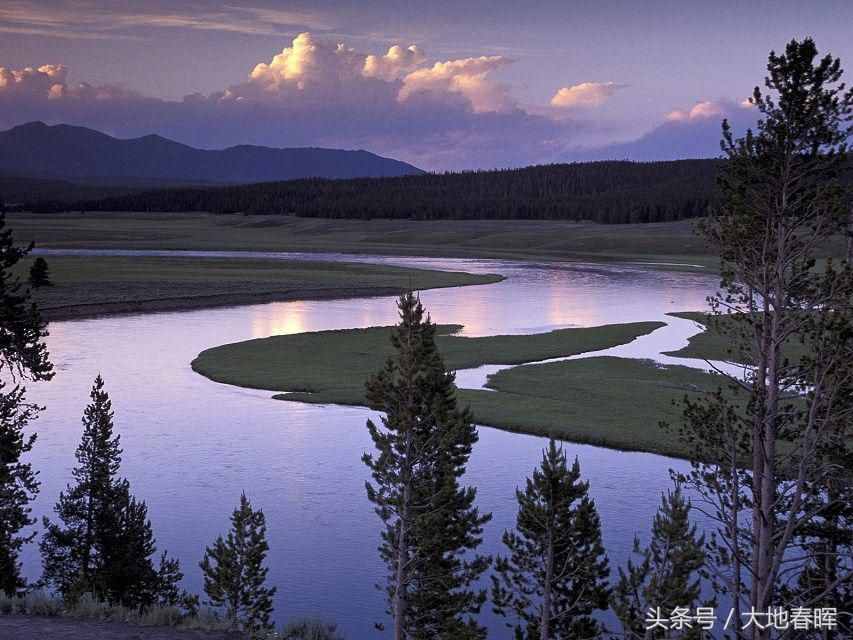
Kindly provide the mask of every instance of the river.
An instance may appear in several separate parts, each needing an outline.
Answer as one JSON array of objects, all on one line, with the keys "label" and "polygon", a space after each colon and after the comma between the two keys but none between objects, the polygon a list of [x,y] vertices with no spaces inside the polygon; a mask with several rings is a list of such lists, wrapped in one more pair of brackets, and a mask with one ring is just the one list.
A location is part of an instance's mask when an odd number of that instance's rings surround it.
[{"label": "river", "polygon": [[[276,621],[308,616],[336,622],[348,638],[383,637],[372,626],[385,619],[383,597],[373,586],[383,578],[377,551],[379,523],[363,492],[368,473],[359,458],[372,445],[364,425],[371,411],[350,407],[309,405],[270,400],[271,393],[217,384],[193,372],[188,364],[201,351],[214,345],[279,334],[395,323],[397,317],[393,297],[279,303],[102,318],[51,323],[48,345],[58,373],[53,381],[31,386],[30,398],[47,407],[35,424],[40,436],[31,459],[40,473],[43,488],[33,510],[38,517],[50,513],[59,492],[68,484],[81,429],[80,420],[94,376],[101,372],[111,395],[124,451],[122,473],[130,479],[134,493],[148,504],[159,546],[180,558],[188,590],[201,592],[200,560],[205,546],[227,530],[229,517],[243,490],[268,518],[270,582],[277,586]],[[463,336],[542,332],[557,328],[647,320],[664,320],[668,326],[607,353],[700,366],[704,363],[662,357],[659,352],[680,348],[697,329],[694,323],[665,316],[666,312],[704,309],[718,279],[708,274],[668,272],[646,266],[355,256],[311,254],[310,259],[365,261],[429,268],[503,274],[507,279],[497,284],[425,291],[420,296],[436,322],[465,324]],[[662,492],[670,486],[668,469],[686,467],[683,462],[652,454],[619,452],[594,446],[566,444],[570,457],[577,456],[601,515],[605,545],[614,567],[626,559],[635,533],[645,536]],[[463,481],[478,487],[478,507],[495,515],[487,526],[482,551],[499,553],[501,531],[513,525],[516,509],[514,491],[538,463],[545,440],[483,427]],[[459,386],[480,386],[494,366],[458,373]],[[25,551],[25,573],[33,580],[41,573],[36,544]],[[486,606],[482,618],[497,639],[510,636]],[[299,259],[305,255],[241,253],[196,254]]]}]

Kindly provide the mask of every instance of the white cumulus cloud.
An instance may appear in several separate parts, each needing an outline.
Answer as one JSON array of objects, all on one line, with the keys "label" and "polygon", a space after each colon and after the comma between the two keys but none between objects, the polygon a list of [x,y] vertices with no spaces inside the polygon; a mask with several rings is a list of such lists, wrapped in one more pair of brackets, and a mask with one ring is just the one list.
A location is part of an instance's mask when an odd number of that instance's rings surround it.
[{"label": "white cumulus cloud", "polygon": [[380,78],[387,81],[393,81],[416,69],[426,61],[426,57],[423,51],[414,44],[405,49],[399,45],[394,45],[388,49],[387,53],[383,55],[367,55],[362,70],[363,76]]},{"label": "white cumulus cloud", "polygon": [[714,101],[699,101],[689,109],[677,109],[666,114],[666,120],[673,122],[683,122],[713,118],[720,116],[725,112],[725,105]]},{"label": "white cumulus cloud", "polygon": [[581,108],[592,108],[602,105],[620,89],[624,88],[626,85],[613,82],[585,82],[574,85],[560,88],[550,100],[551,106],[564,109]]},{"label": "white cumulus cloud", "polygon": [[506,86],[497,82],[490,76],[495,71],[511,63],[511,60],[503,56],[483,56],[477,57],[437,62],[431,67],[416,70],[405,76],[398,97],[399,101],[404,102],[420,93],[439,94],[456,94],[466,97],[475,112],[501,112],[509,110],[514,106],[514,102],[510,97]]}]

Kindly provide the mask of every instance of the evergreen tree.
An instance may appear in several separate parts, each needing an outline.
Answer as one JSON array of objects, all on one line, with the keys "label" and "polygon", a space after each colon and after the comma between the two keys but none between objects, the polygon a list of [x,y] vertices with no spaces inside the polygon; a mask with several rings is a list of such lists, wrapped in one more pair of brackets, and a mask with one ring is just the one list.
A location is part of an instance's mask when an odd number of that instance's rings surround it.
[{"label": "evergreen tree", "polygon": [[48,262],[42,257],[37,257],[30,268],[29,279],[31,286],[35,288],[52,285],[49,275]]},{"label": "evergreen tree", "polygon": [[[844,85],[840,60],[830,55],[820,57],[813,39],[789,41],[783,53],[769,53],[764,89],[756,87],[750,100],[759,116],[755,130],[738,139],[724,120],[722,148],[727,157],[719,178],[720,201],[701,228],[721,257],[721,291],[710,299],[718,326],[739,361],[750,365],[744,375],[727,375],[728,386],[739,390],[740,400],[729,403],[710,395],[685,405],[685,435],[697,444],[691,472],[679,477],[698,497],[715,530],[707,551],[716,585],[724,587],[737,615],[776,607],[814,606],[829,596],[835,585],[831,581],[805,599],[787,588],[824,553],[822,544],[812,545],[805,539],[834,508],[835,487],[850,484],[853,470],[833,462],[832,449],[849,446],[853,413],[853,264],[828,260],[819,267],[817,261],[832,238],[846,230],[850,200],[845,175],[850,168],[847,144],[853,128],[853,90]],[[768,626],[729,630],[737,639],[768,640],[776,632]],[[849,555],[833,559],[834,567],[843,567],[839,580],[852,580]],[[720,424],[732,426],[728,446],[719,447],[720,430],[707,428],[723,419]]]},{"label": "evergreen tree", "polygon": [[160,579],[151,559],[156,554],[156,544],[152,528],[147,516],[147,505],[132,495],[128,481],[123,478],[112,486],[110,508],[103,510],[97,523],[98,536],[96,548],[101,560],[97,579],[99,595],[109,602],[115,602],[131,608],[143,608],[153,604],[159,599]]},{"label": "evergreen tree", "polygon": [[170,557],[165,550],[161,555],[157,573],[158,581],[156,593],[156,604],[162,607],[179,607],[185,610],[189,616],[198,615],[199,597],[182,590],[178,586],[184,577],[178,560]]},{"label": "evergreen tree", "polygon": [[26,585],[20,571],[19,553],[22,547],[33,538],[34,534],[24,534],[23,530],[34,523],[29,505],[37,494],[39,487],[35,470],[21,458],[32,450],[36,439],[35,434],[25,435],[25,427],[38,416],[39,407],[27,402],[24,387],[18,384],[19,380],[50,380],[54,373],[44,341],[47,332],[36,305],[32,302],[30,291],[24,288],[15,271],[20,260],[27,255],[31,248],[15,246],[12,233],[5,225],[5,215],[0,211],[0,590],[11,595]]},{"label": "evergreen tree", "polygon": [[5,215],[0,214],[0,373],[4,373],[10,378],[21,378],[35,381],[52,379],[53,370],[44,340],[47,336],[46,323],[42,320],[37,305],[32,301],[31,292],[24,286],[16,272],[16,266],[32,249],[32,244],[26,247],[15,246],[12,230],[6,228]]},{"label": "evergreen tree", "polygon": [[75,483],[60,494],[55,511],[62,524],[53,523],[45,516],[44,521],[46,532],[41,544],[45,582],[53,587],[66,598],[73,600],[85,593],[94,594],[100,590],[96,584],[98,568],[103,566],[103,559],[99,557],[101,529],[108,524],[107,513],[114,505],[112,501],[116,497],[118,485],[116,477],[121,461],[120,437],[114,434],[112,405],[100,374],[96,379],[90,394],[91,401],[84,411],[82,437],[75,454],[78,465],[71,471]]},{"label": "evergreen tree", "polygon": [[54,588],[67,600],[72,602],[87,593],[100,600],[131,607],[147,607],[160,599],[161,595],[177,588],[175,583],[167,583],[180,573],[175,561],[167,561],[162,574],[156,570],[151,559],[156,550],[153,532],[147,517],[147,506],[133,497],[127,480],[118,477],[121,460],[120,438],[114,431],[112,406],[102,378],[98,375],[90,394],[91,401],[83,415],[83,434],[76,452],[77,465],[72,472],[75,483],[60,494],[55,510],[61,524],[44,518],[45,534],[41,543],[45,583]]},{"label": "evergreen tree", "polygon": [[608,598],[608,563],[602,543],[600,521],[593,501],[588,495],[589,484],[580,480],[580,467],[577,459],[569,469],[564,451],[551,439],[540,466],[527,481],[525,491],[515,491],[519,507],[516,530],[504,532],[503,541],[509,552],[508,557],[499,557],[496,562],[496,576],[492,577],[492,598],[495,612],[502,617],[512,613],[516,618],[515,635],[518,640],[573,640],[599,637],[603,630],[601,624],[592,617],[593,611],[606,609]]},{"label": "evergreen tree", "polygon": [[16,386],[10,393],[0,393],[0,591],[11,597],[26,586],[20,570],[19,554],[22,547],[33,539],[36,534],[22,535],[21,530],[35,522],[30,516],[31,510],[29,505],[38,492],[39,484],[30,463],[21,462],[21,457],[30,452],[36,439],[35,434],[25,435],[24,430],[29,421],[35,416],[37,410],[23,401],[24,390]]},{"label": "evergreen tree", "polygon": [[388,568],[387,593],[395,640],[428,638],[457,639],[485,637],[485,630],[473,619],[485,600],[485,592],[476,588],[476,582],[490,564],[490,559],[474,553],[482,540],[482,527],[492,516],[480,514],[475,505],[476,489],[459,486],[477,434],[470,411],[457,408],[453,373],[447,371],[435,344],[435,325],[428,319],[418,298],[409,291],[398,300],[400,322],[391,336],[395,354],[367,384],[367,396],[370,406],[384,412],[380,426],[369,420],[367,426],[377,452],[362,458],[371,471],[373,482],[366,483],[367,494],[384,525],[379,553]]},{"label": "evergreen tree", "polygon": [[639,539],[635,538],[634,551],[641,559],[637,565],[630,559],[625,569],[619,568],[619,579],[614,589],[611,600],[613,609],[622,624],[624,639],[651,640],[657,638],[700,638],[701,629],[695,626],[678,635],[658,629],[647,631],[645,622],[647,611],[659,609],[666,616],[678,607],[693,610],[700,605],[701,579],[705,564],[704,537],[697,534],[696,525],[690,522],[691,505],[677,488],[662,497],[661,504],[652,524],[651,540],[647,548],[641,549]]},{"label": "evergreen tree", "polygon": [[275,587],[265,587],[268,570],[264,563],[269,548],[267,543],[265,517],[262,510],[254,510],[244,492],[240,500],[240,505],[231,516],[232,527],[224,540],[220,535],[212,546],[207,548],[200,566],[204,577],[204,589],[212,606],[225,608],[226,617],[233,625],[253,634],[263,633],[273,628],[270,618],[273,610],[272,599],[276,591]]}]

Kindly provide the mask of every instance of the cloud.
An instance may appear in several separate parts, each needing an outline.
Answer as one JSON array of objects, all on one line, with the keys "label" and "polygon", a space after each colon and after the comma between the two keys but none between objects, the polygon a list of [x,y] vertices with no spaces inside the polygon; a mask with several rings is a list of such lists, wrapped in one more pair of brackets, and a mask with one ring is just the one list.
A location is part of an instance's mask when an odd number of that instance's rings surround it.
[{"label": "cloud", "polygon": [[366,105],[380,106],[391,98],[399,104],[422,102],[466,107],[475,113],[511,111],[515,106],[507,87],[492,78],[492,73],[512,62],[503,56],[487,56],[444,61],[425,66],[426,54],[415,45],[390,47],[384,55],[362,54],[342,43],[331,43],[305,31],[293,39],[292,43],[268,62],[256,65],[245,83],[231,86],[218,97],[224,100],[300,101],[315,104],[325,101],[359,107]]},{"label": "cloud", "polygon": [[459,169],[486,166],[503,167],[551,160],[575,131],[574,123],[528,112],[516,105],[507,88],[493,76],[512,62],[501,55],[430,61],[418,46],[397,44],[382,53],[357,51],[346,45],[303,31],[276,55],[254,66],[244,80],[209,94],[191,94],[178,101],[144,96],[115,84],[72,83],[69,69],[57,63],[36,68],[0,70],[0,129],[37,119],[92,127],[122,137],[157,133],[197,147],[213,148],[245,143],[272,146],[320,146],[367,149],[400,158],[430,169]]},{"label": "cloud", "polygon": [[18,95],[51,97],[52,92],[58,92],[65,87],[67,75],[67,68],[63,65],[55,65],[49,64],[35,68],[29,67],[18,70],[10,69],[0,66],[0,90],[5,94]]},{"label": "cloud", "polygon": [[740,102],[729,100],[699,101],[689,108],[677,109],[666,114],[664,122],[636,140],[596,148],[578,149],[563,154],[561,159],[570,161],[587,160],[623,160],[648,161],[690,158],[720,157],[721,123],[724,118],[728,119],[736,134],[741,134],[749,127],[755,126],[757,116],[750,106],[746,107]]},{"label": "cloud", "polygon": [[141,98],[138,94],[115,85],[92,86],[86,83],[72,85],[67,82],[68,68],[61,64],[46,64],[37,68],[29,67],[17,70],[0,67],[0,99],[7,102],[22,101],[26,104],[38,105],[39,101],[46,100],[53,102],[68,101],[84,102],[89,101],[117,101]]},{"label": "cloud", "polygon": [[427,61],[423,51],[413,44],[405,49],[396,43],[384,56],[370,55],[364,59],[364,65],[361,71],[366,78],[378,78],[389,81],[396,80],[413,71]]},{"label": "cloud", "polygon": [[285,91],[289,88],[305,91],[313,87],[340,83],[353,80],[360,74],[360,60],[356,53],[342,44],[331,46],[316,40],[312,34],[306,32],[298,35],[292,42],[291,46],[285,48],[268,63],[260,63],[250,72],[249,83],[260,86],[268,93]]},{"label": "cloud", "polygon": [[501,56],[483,56],[435,63],[432,67],[417,70],[410,73],[403,79],[403,86],[398,95],[398,101],[404,102],[421,93],[438,94],[455,94],[463,96],[469,101],[475,112],[503,112],[511,109],[516,105],[509,95],[507,86],[496,82],[490,77],[493,72],[511,63],[511,59]]},{"label": "cloud", "polygon": [[713,101],[701,101],[694,104],[690,109],[677,109],[670,112],[665,116],[667,121],[678,122],[682,122],[720,117],[724,112],[724,105]]},{"label": "cloud", "polygon": [[224,5],[216,10],[178,11],[135,10],[112,6],[89,5],[83,10],[72,2],[60,2],[52,6],[24,0],[9,0],[0,5],[0,32],[68,38],[100,39],[107,38],[139,38],[137,31],[144,29],[182,29],[225,32],[259,36],[280,36],[289,29],[307,27],[317,30],[329,30],[334,26],[318,12],[309,11]]},{"label": "cloud", "polygon": [[563,109],[584,108],[592,108],[602,105],[620,89],[624,88],[628,85],[611,82],[585,82],[574,85],[560,88],[550,100],[550,106]]},{"label": "cloud", "polygon": [[365,59],[362,71],[363,76],[379,78],[388,81],[396,80],[413,71],[426,61],[426,57],[422,50],[415,45],[404,48],[398,44],[389,48],[384,56],[368,55]]},{"label": "cloud", "polygon": [[[605,124],[575,115],[597,105],[622,86],[611,83],[585,83],[556,92],[558,106],[522,107],[496,75],[513,62],[507,57],[495,55],[435,61],[415,45],[397,44],[382,52],[364,52],[305,31],[272,57],[254,66],[242,80],[210,94],[193,94],[176,101],[145,96],[116,84],[96,85],[72,81],[72,74],[62,63],[16,69],[0,67],[0,129],[35,120],[88,126],[123,138],[155,133],[195,146],[214,149],[237,144],[363,148],[411,162],[424,168],[437,170],[503,167],[585,158],[571,153],[584,141],[599,139]],[[698,103],[629,147],[611,147],[594,151],[598,156],[642,159],[691,156],[698,152],[714,155],[714,145],[686,125],[711,124],[718,139],[719,108],[749,115],[749,110],[729,103]],[[684,147],[686,137],[694,147]]]}]

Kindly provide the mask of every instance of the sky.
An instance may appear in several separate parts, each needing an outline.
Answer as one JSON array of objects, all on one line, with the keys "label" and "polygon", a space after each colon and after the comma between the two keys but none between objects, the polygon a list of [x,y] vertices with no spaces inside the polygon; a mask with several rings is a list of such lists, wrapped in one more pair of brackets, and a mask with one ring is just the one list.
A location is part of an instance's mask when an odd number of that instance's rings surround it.
[{"label": "sky", "polygon": [[156,133],[197,147],[216,148],[237,144],[363,148],[434,170],[503,167],[548,162],[602,158],[660,159],[716,155],[720,121],[725,116],[744,128],[755,120],[754,110],[741,103],[762,80],[769,50],[781,50],[791,38],[813,37],[822,53],[829,52],[853,66],[853,3],[849,0],[679,0],[607,1],[561,0],[301,1],[252,0],[248,3],[199,0],[115,2],[4,0],[0,5],[0,129],[33,120],[89,126],[123,138]]}]

